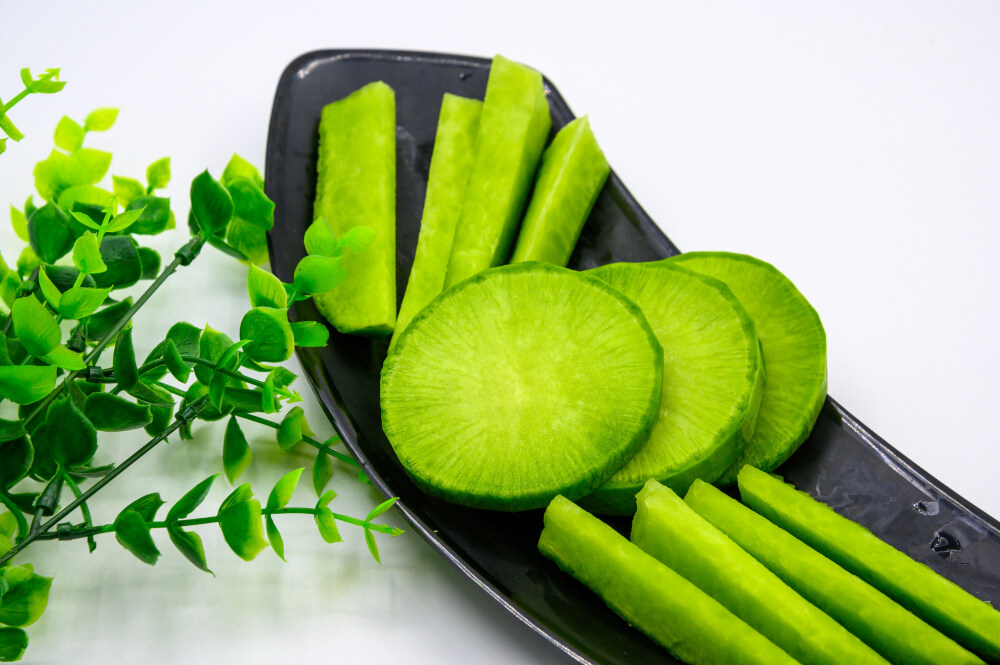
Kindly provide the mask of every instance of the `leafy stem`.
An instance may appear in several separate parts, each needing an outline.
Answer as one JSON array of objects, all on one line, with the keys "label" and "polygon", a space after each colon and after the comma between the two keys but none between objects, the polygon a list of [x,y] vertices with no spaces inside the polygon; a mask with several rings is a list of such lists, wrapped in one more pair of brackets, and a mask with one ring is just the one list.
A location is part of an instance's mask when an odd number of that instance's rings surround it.
[{"label": "leafy stem", "polygon": [[[74,496],[78,499],[83,495],[78,485],[64,469],[60,469],[66,484],[70,489]],[[81,501],[79,506],[86,526],[92,526],[93,522],[89,507],[86,501]],[[89,550],[92,552],[96,547],[96,543],[91,535],[87,538]]]},{"label": "leafy stem", "polygon": [[26,537],[18,542],[5,554],[0,557],[1,567],[34,541],[50,530],[64,519],[133,464],[144,456],[182,426],[193,421],[208,404],[208,399],[203,397],[195,401],[177,413],[174,422],[161,433],[153,438],[84,491],[65,507],[35,529]]},{"label": "leafy stem", "polygon": [[[322,452],[336,459],[360,469],[360,463],[351,456],[333,450],[325,443],[319,441],[307,435],[303,434],[302,441]],[[270,427],[276,430],[280,428],[280,424],[259,416],[250,413],[242,412],[235,412],[234,415],[238,418]]]}]

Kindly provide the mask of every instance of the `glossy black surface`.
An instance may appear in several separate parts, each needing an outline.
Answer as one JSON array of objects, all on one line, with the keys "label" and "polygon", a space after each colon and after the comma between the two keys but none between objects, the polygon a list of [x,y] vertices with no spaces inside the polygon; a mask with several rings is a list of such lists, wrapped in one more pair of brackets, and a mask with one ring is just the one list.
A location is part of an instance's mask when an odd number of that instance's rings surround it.
[{"label": "glossy black surface", "polygon": [[[624,665],[678,662],[611,612],[600,600],[536,552],[535,546],[541,527],[541,512],[502,514],[471,510],[442,502],[420,493],[400,467],[381,429],[378,382],[387,343],[333,333],[327,349],[298,349],[302,365],[332,422],[383,495],[398,496],[401,513],[428,542],[480,588],[569,657],[581,663]],[[287,67],[276,92],[267,146],[266,191],[276,204],[274,231],[271,235],[271,264],[277,276],[290,282],[293,267],[303,255],[302,236],[311,219],[314,194],[318,121],[322,107],[371,81],[383,80],[395,89],[397,106],[397,287],[401,298],[414,253],[440,101],[445,92],[481,98],[485,89],[489,60],[438,54],[377,51],[320,51],[301,56]],[[913,465],[829,398],[811,437],[780,470],[788,480],[982,598],[1000,607],[1000,525]],[[616,261],[644,261],[667,257],[678,252],[612,173],[583,231],[569,267],[584,269]],[[554,87],[545,80],[555,130],[575,117]],[[293,318],[323,321],[309,302],[298,306]]]}]

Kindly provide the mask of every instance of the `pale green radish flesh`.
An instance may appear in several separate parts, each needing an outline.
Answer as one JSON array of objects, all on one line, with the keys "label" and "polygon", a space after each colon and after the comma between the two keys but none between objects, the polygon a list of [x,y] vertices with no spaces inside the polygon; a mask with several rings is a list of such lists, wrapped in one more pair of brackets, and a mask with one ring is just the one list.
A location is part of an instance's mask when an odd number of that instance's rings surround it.
[{"label": "pale green radish flesh", "polygon": [[760,351],[752,320],[726,286],[717,280],[662,262],[635,264],[624,263],[605,266],[587,272],[603,280],[639,306],[664,349],[664,374],[659,417],[648,442],[609,481],[581,503],[590,510],[607,514],[631,514],[636,510],[635,495],[651,477],[683,493],[695,478],[713,481],[733,462],[752,433],[765,381]]},{"label": "pale green radish flesh", "polygon": [[377,232],[369,247],[361,253],[344,252],[342,263],[345,274],[343,281],[331,291],[314,297],[318,310],[341,332],[384,337],[392,332],[396,318],[395,246],[396,242],[395,215],[395,102],[393,90],[385,83],[375,82],[361,88],[345,98],[324,107],[319,126],[319,148],[314,218],[322,218],[338,238],[356,225],[365,225]]},{"label": "pale green radish flesh", "polygon": [[696,481],[684,498],[687,504],[803,596],[896,665],[984,665],[981,660],[870,585],[769,521],[710,485]]},{"label": "pale green radish flesh", "polygon": [[497,510],[522,510],[545,506],[557,493],[579,498],[607,479],[645,442],[656,418],[663,370],[661,348],[638,307],[598,279],[549,264],[527,263],[488,270],[441,294],[417,315],[390,350],[381,375],[382,426],[403,466],[424,490],[456,503]]},{"label": "pale green radish flesh", "polygon": [[498,55],[492,61],[476,143],[476,151],[449,261],[445,286],[451,286],[487,268],[504,263],[509,254],[531,184],[551,126],[551,120],[541,76],[538,72]]},{"label": "pale green radish flesh", "polygon": [[475,153],[475,144],[483,102],[446,93],[442,102],[432,155],[416,252],[393,334],[393,343],[415,314],[443,290],[456,227]]},{"label": "pale green radish flesh", "polygon": [[666,261],[717,278],[727,284],[754,321],[762,347],[767,375],[755,433],[735,462],[718,480],[718,484],[731,484],[742,465],[749,464],[770,471],[786,460],[809,435],[825,399],[827,386],[826,336],[818,314],[788,278],[768,263],[746,255],[717,252],[684,253]]},{"label": "pale green radish flesh", "polygon": [[752,467],[744,467],[739,476],[739,489],[744,502],[759,513],[881,591],[956,641],[984,658],[1000,660],[1000,612],[970,594],[957,585],[878,538],[867,529],[838,514],[830,508],[779,479]]},{"label": "pale green radish flesh", "polygon": [[539,261],[565,266],[568,262],[584,224],[609,173],[610,167],[593,134],[588,120],[585,116],[574,120],[560,130],[543,155],[539,172],[510,263]]},{"label": "pale green radish flesh", "polygon": [[544,514],[544,526],[538,546],[540,552],[557,563],[559,567],[590,588],[623,618],[680,659],[692,665],[791,665],[797,662],[703,591],[640,549],[601,521],[562,497],[556,497]]},{"label": "pale green radish flesh", "polygon": [[[841,665],[846,662],[855,665],[889,665],[887,661],[826,614],[801,596],[717,528],[695,512],[672,490],[651,479],[637,497],[638,507],[632,526],[631,540],[642,549],[714,598],[748,624],[805,665]],[[695,486],[706,484],[697,480]]]}]

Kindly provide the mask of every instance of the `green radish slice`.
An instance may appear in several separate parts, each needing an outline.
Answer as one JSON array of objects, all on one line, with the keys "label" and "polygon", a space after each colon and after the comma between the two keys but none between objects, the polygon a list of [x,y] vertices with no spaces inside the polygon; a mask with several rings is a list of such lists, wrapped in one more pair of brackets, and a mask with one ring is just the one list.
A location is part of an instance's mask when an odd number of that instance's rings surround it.
[{"label": "green radish slice", "polygon": [[688,505],[804,597],[896,665],[984,665],[983,661],[856,576],[852,574],[790,534],[712,486],[702,482],[695,482],[684,499]]},{"label": "green radish slice", "polygon": [[791,665],[797,662],[703,591],[631,543],[609,526],[563,497],[556,497],[545,511],[544,525],[538,545],[539,551],[602,598],[610,608],[678,658],[693,665]]},{"label": "green radish slice", "polygon": [[753,509],[884,593],[941,631],[972,651],[987,659],[1000,660],[1000,612],[942,576],[881,540],[862,526],[846,518],[780,479],[749,466],[740,471],[738,482],[743,501]]},{"label": "green radish slice", "polygon": [[574,120],[560,130],[544,153],[537,181],[510,262],[539,261],[565,266],[568,262],[584,224],[610,171],[610,167],[593,134],[587,116]]},{"label": "green radish slice", "polygon": [[417,312],[443,290],[449,258],[475,152],[475,144],[483,102],[446,93],[443,98],[433,150],[416,252],[393,334],[393,342]]},{"label": "green radish slice", "polygon": [[719,281],[664,262],[636,264],[619,263],[588,271],[639,305],[664,349],[664,374],[659,417],[647,444],[604,485],[581,503],[595,513],[632,515],[636,508],[635,495],[651,477],[683,493],[696,477],[712,482],[733,462],[753,432],[765,380],[759,345],[752,320],[729,289]]},{"label": "green radish slice", "polygon": [[787,459],[809,435],[825,399],[827,387],[826,336],[818,314],[791,281],[770,264],[746,255],[718,252],[683,253],[666,261],[717,278],[727,284],[754,321],[762,347],[767,376],[756,428],[754,435],[734,463],[718,480],[719,485],[731,484],[744,463],[769,471],[773,470]]},{"label": "green radish slice", "polygon": [[663,370],[662,351],[639,308],[598,279],[547,264],[527,263],[487,270],[440,295],[417,315],[390,350],[381,377],[382,426],[402,465],[424,490],[447,500],[475,507],[511,511],[544,507],[557,493],[579,498],[601,484],[646,441],[657,415]]},{"label": "green radish slice", "polygon": [[448,266],[446,286],[451,286],[487,268],[504,263],[508,257],[538,163],[551,127],[551,119],[540,73],[498,55],[492,62],[476,144],[476,152]]},{"label": "green radish slice", "polygon": [[717,600],[744,621],[805,665],[841,665],[848,662],[857,665],[889,665],[887,661],[826,614],[801,596],[732,540],[689,507],[676,493],[651,479],[638,495],[638,508],[632,524],[632,542]]},{"label": "green radish slice", "polygon": [[331,291],[314,297],[318,310],[341,332],[375,336],[387,336],[394,329],[396,310],[395,251],[395,102],[393,90],[386,83],[376,82],[362,87],[345,98],[325,106],[321,114],[316,198],[313,217],[323,219],[338,238],[357,225],[368,226],[377,233],[367,250],[360,253],[344,252],[342,263],[345,274],[343,281]]}]

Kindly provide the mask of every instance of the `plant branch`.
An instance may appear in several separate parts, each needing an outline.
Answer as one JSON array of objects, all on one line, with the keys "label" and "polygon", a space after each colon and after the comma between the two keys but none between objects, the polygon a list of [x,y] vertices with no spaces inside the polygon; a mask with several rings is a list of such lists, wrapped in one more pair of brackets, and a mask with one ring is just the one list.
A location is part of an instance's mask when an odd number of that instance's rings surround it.
[{"label": "plant branch", "polygon": [[26,547],[51,529],[133,464],[140,459],[182,426],[195,420],[208,403],[207,398],[202,397],[178,412],[173,423],[160,434],[153,438],[143,446],[101,478],[64,508],[31,532],[25,539],[17,543],[7,553],[0,557],[0,567],[6,563]]},{"label": "plant branch", "polygon": [[[331,450],[328,445],[308,436],[303,435],[302,440],[319,451],[339,460],[355,467],[360,468],[359,462],[352,457],[348,455]],[[267,426],[277,430],[280,426],[280,424],[259,416],[245,412],[235,412],[231,415],[253,422]]]}]

